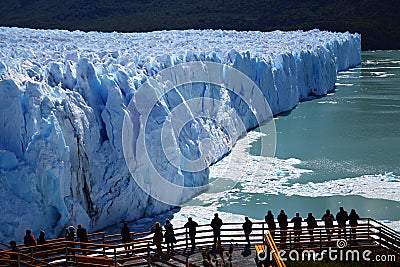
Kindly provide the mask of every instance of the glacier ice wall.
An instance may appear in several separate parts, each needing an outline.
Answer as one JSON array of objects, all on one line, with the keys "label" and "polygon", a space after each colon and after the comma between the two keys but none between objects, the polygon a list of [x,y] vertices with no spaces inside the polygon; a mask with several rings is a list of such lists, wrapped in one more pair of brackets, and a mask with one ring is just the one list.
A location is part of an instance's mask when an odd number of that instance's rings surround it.
[{"label": "glacier ice wall", "polygon": [[[212,113],[215,119],[196,118],[182,129],[182,133],[173,140],[168,148],[171,158],[181,153],[190,158],[199,154],[199,144],[204,140],[212,140],[213,145],[208,152],[210,165],[229,152],[236,139],[248,129],[255,127],[257,122],[248,111],[249,107],[239,99],[220,88],[198,84],[177,88],[164,96],[152,113],[150,122],[144,125],[141,119],[141,103],[136,96],[142,94],[143,99],[156,92],[140,89],[149,77],[156,76],[161,70],[187,62],[200,61],[226,64],[246,74],[261,90],[275,115],[290,110],[303,100],[333,91],[337,72],[361,64],[361,38],[359,34],[325,32],[316,30],[305,32],[249,32],[196,30],[122,34],[122,33],[71,32],[55,30],[34,30],[14,28],[0,28],[0,204],[0,240],[21,239],[26,228],[32,229],[36,234],[41,228],[45,230],[49,237],[59,235],[66,225],[81,223],[93,231],[123,220],[132,220],[166,210],[171,207],[151,197],[132,178],[132,174],[149,186],[151,191],[152,173],[141,158],[141,153],[134,153],[130,174],[123,152],[122,131],[125,115],[129,113],[132,140],[128,140],[131,150],[137,151],[140,144],[135,143],[147,128],[149,133],[146,138],[154,143],[149,152],[156,168],[161,168],[172,182],[189,186],[199,186],[208,184],[208,169],[190,173],[176,168],[165,167],[165,158],[160,157],[157,137],[160,133],[159,127],[171,113],[171,109],[193,97],[208,97],[219,101],[205,101],[200,109]],[[215,122],[231,116],[233,108],[240,111],[245,129],[237,129],[236,138],[228,135]],[[226,108],[215,107],[221,100],[226,104]],[[191,195],[178,196],[182,202]],[[234,128],[238,125],[233,122],[229,127]]]}]

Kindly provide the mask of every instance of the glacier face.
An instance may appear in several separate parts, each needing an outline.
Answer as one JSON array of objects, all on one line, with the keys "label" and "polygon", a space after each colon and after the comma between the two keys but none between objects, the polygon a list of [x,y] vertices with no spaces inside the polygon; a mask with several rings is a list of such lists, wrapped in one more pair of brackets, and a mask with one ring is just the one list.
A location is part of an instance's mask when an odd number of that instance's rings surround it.
[{"label": "glacier face", "polygon": [[[93,231],[123,220],[132,220],[169,209],[170,205],[156,199],[164,199],[155,191],[154,171],[162,173],[170,182],[185,188],[201,187],[208,184],[208,169],[186,170],[182,157],[195,161],[202,154],[206,154],[208,164],[215,162],[230,151],[236,140],[249,129],[269,118],[269,114],[253,114],[251,105],[242,100],[243,95],[233,93],[223,86],[194,83],[195,69],[186,69],[186,79],[193,82],[162,92],[163,88],[144,86],[151,77],[156,77],[164,70],[190,62],[211,62],[231,67],[246,75],[261,91],[274,115],[292,109],[301,101],[333,91],[337,71],[361,64],[361,37],[357,34],[324,32],[316,30],[305,32],[249,32],[196,30],[122,34],[118,33],[72,32],[53,30],[34,30],[14,28],[0,28],[0,200],[2,208],[0,212],[0,240],[21,239],[26,228],[32,229],[34,233],[44,228],[49,237],[59,235],[66,225],[81,223]],[[179,133],[173,131],[180,121],[171,119],[175,109],[178,114],[189,114]],[[238,89],[254,104],[259,97],[241,83]],[[186,200],[199,190],[182,190],[181,195],[175,197],[173,203]],[[152,97],[158,99],[145,117],[146,105]],[[216,79],[226,84],[235,77],[227,75]],[[148,164],[141,151],[146,151],[152,168]],[[123,138],[124,126],[129,134]],[[162,140],[167,140],[167,146],[163,147]],[[191,104],[191,99],[202,99]],[[166,81],[163,87],[172,87]]]}]

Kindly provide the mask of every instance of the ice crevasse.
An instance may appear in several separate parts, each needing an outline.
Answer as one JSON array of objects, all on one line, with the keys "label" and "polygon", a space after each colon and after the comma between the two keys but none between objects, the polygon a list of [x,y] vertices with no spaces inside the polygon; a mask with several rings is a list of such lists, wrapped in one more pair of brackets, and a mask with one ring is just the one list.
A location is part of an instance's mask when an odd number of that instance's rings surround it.
[{"label": "ice crevasse", "polygon": [[[129,221],[165,211],[171,206],[150,196],[156,186],[152,177],[154,169],[172,183],[189,188],[208,184],[208,168],[191,171],[184,170],[180,155],[195,161],[201,153],[207,153],[207,165],[215,162],[228,153],[238,137],[264,120],[268,114],[254,114],[252,107],[238,95],[222,86],[194,82],[175,87],[166,82],[161,89],[143,84],[164,70],[189,62],[213,62],[231,67],[246,75],[261,91],[274,115],[293,109],[298,103],[311,97],[324,95],[333,90],[337,72],[361,64],[361,36],[357,34],[328,32],[320,30],[284,32],[245,32],[213,30],[162,31],[146,33],[108,33],[50,30],[35,30],[15,28],[0,28],[0,226],[0,240],[22,237],[27,228],[37,232],[43,228],[49,237],[60,235],[67,225],[81,223],[93,231],[121,221]],[[180,123],[170,119],[176,109],[187,118],[177,134],[171,125]],[[181,194],[172,196],[176,204],[188,200],[196,191],[183,190]],[[243,83],[243,88],[235,88],[256,104],[256,95]],[[124,117],[129,114],[129,140],[123,140]],[[196,73],[189,68],[183,74],[185,79],[195,81]],[[145,117],[146,103],[156,96],[157,100]],[[128,163],[123,149],[127,144],[131,153]],[[204,140],[211,140],[206,150],[200,150]],[[220,77],[221,83],[229,83],[231,76]],[[152,169],[148,165],[145,156],[152,162]],[[193,106],[186,104],[196,98]],[[167,139],[160,138],[166,132]],[[174,88],[167,92],[166,87]]]}]

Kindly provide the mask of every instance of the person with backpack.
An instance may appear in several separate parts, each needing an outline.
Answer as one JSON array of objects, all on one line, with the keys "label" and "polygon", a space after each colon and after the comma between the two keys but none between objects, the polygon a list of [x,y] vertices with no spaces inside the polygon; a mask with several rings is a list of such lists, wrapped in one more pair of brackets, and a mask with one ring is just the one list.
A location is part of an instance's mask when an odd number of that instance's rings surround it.
[{"label": "person with backpack", "polygon": [[272,237],[274,238],[275,235],[276,225],[274,218],[274,216],[271,211],[272,210],[268,210],[267,215],[265,217],[265,222],[267,223],[268,229],[270,232]]},{"label": "person with backpack", "polygon": [[214,245],[216,248],[218,244],[221,244],[221,228],[223,224],[222,220],[219,217],[217,212],[216,214],[215,212],[214,217],[211,222],[211,226],[213,230],[214,241]]},{"label": "person with backpack", "polygon": [[162,252],[162,244],[164,236],[163,235],[163,231],[160,223],[156,221],[151,229],[151,233],[154,233],[153,238],[153,242],[156,246],[158,251]]},{"label": "person with backpack", "polygon": [[167,253],[169,254],[173,254],[173,247],[175,242],[176,244],[176,238],[174,233],[173,226],[168,218],[166,220],[166,224],[164,225],[165,231],[165,236],[164,234],[165,240],[166,245],[167,243]]},{"label": "person with backpack", "polygon": [[337,224],[338,222],[339,234],[339,238],[341,238],[342,234],[342,232],[343,230],[344,238],[346,238],[346,222],[348,219],[348,215],[347,211],[345,211],[343,207],[340,207],[340,209],[336,216]]},{"label": "person with backpack", "polygon": [[307,228],[310,236],[310,242],[314,242],[314,236],[313,234],[314,228],[318,227],[318,225],[315,218],[310,211],[308,214],[308,217],[304,220],[307,224]]},{"label": "person with backpack", "polygon": [[322,217],[322,221],[324,221],[327,235],[328,239],[328,241],[331,241],[332,236],[333,232],[333,223],[335,219],[333,214],[331,214],[329,209],[327,209],[325,214]]}]

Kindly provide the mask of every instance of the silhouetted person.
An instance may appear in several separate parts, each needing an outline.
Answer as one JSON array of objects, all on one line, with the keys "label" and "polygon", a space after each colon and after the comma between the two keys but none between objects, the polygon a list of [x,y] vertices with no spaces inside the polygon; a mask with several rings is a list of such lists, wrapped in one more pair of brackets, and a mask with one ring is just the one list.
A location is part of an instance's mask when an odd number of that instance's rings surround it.
[{"label": "silhouetted person", "polygon": [[45,236],[45,232],[42,230],[41,229],[39,236],[37,240],[37,245],[43,245],[47,243]]},{"label": "silhouetted person", "polygon": [[291,222],[293,223],[294,235],[294,242],[300,242],[300,235],[302,231],[301,226],[303,220],[300,216],[299,212],[296,212],[295,217],[292,218]]},{"label": "silhouetted person", "polygon": [[281,242],[284,243],[286,242],[288,221],[288,218],[284,211],[285,210],[281,210],[279,215],[277,217],[278,223],[280,228]]},{"label": "silhouetted person", "polygon": [[157,250],[162,251],[162,247],[163,235],[162,228],[159,222],[155,222],[152,228],[151,227],[151,232],[154,233],[153,238],[153,243],[156,245],[157,249]]},{"label": "silhouetted person", "polygon": [[87,245],[83,243],[87,243],[88,241],[87,233],[86,228],[82,227],[82,225],[78,223],[77,236],[78,237],[80,242],[84,242],[82,243],[80,243],[80,247],[83,251],[84,256],[85,255],[87,254],[85,250],[87,246]]},{"label": "silhouetted person", "polygon": [[360,218],[358,214],[356,213],[355,209],[352,209],[350,213],[348,219],[349,217],[349,224],[351,228],[352,236],[353,239],[356,239],[356,229],[358,225],[358,221]]},{"label": "silhouetted person", "polygon": [[333,223],[335,219],[333,215],[334,214],[331,214],[329,209],[327,209],[325,214],[321,217],[322,221],[324,221],[327,234],[328,238],[328,241],[330,241],[333,233]]},{"label": "silhouetted person", "polygon": [[193,220],[190,216],[188,219],[188,222],[185,223],[184,227],[188,229],[189,237],[191,242],[191,246],[192,246],[191,250],[194,251],[196,246],[195,243],[195,237],[197,232],[196,227],[198,227],[199,226],[197,222],[193,221]]},{"label": "silhouetted person", "polygon": [[[132,239],[129,226],[128,227],[128,222],[124,222],[122,227],[121,230],[122,243],[125,244],[131,243],[132,241]],[[130,248],[130,245],[124,245],[124,249],[127,250],[131,249]]]},{"label": "silhouetted person", "polygon": [[341,236],[343,231],[345,239],[346,237],[346,222],[348,219],[348,213],[342,208],[344,207],[340,207],[340,209],[336,216],[337,224],[338,222],[339,234],[339,239]]},{"label": "silhouetted person", "polygon": [[10,266],[14,267],[18,266],[18,255],[17,253],[21,252],[17,246],[16,241],[12,240],[9,244],[10,244],[10,251],[14,253],[12,254],[10,254],[10,260],[14,261],[8,266]]},{"label": "silhouetted person", "polygon": [[176,240],[173,228],[173,226],[168,218],[167,220],[166,218],[166,224],[164,225],[165,231],[164,238],[165,236],[165,242],[167,245],[167,253],[173,253],[173,247]]},{"label": "silhouetted person", "polygon": [[[45,236],[45,232],[42,230],[41,229],[39,236],[37,240],[37,245],[41,246],[38,248],[42,251],[45,251],[49,249],[49,248],[50,247],[46,246],[47,242]],[[45,252],[44,256],[46,257],[48,256]]]},{"label": "silhouetted person", "polygon": [[245,235],[246,241],[248,246],[250,247],[250,241],[249,237],[252,231],[252,225],[253,225],[252,221],[250,221],[248,217],[245,217],[245,221],[242,225],[243,230]]},{"label": "silhouetted person", "polygon": [[26,235],[24,237],[24,245],[27,247],[32,247],[36,246],[36,242],[35,237],[31,234],[31,230],[26,230]]},{"label": "silhouetted person", "polygon": [[267,215],[265,217],[265,222],[267,223],[268,229],[270,232],[272,237],[276,236],[275,235],[276,225],[273,214],[272,214],[271,210],[268,210]]},{"label": "silhouetted person", "polygon": [[[66,229],[66,235],[65,237],[68,242],[67,243],[67,248],[70,248],[68,249],[67,250],[68,254],[75,255],[75,244],[73,243],[75,240],[75,227],[73,226],[68,226],[70,227]],[[73,260],[73,258],[69,258],[72,260]]]},{"label": "silhouetted person", "polygon": [[223,224],[222,220],[218,217],[218,213],[216,213],[215,212],[214,217],[211,222],[211,226],[213,230],[214,242],[214,246],[216,246],[219,244],[221,244],[221,228]]},{"label": "silhouetted person", "polygon": [[314,240],[313,232],[315,227],[318,227],[318,225],[315,218],[312,214],[311,211],[309,214],[308,212],[308,217],[304,220],[307,224],[307,228],[310,236],[310,241],[313,242]]}]

